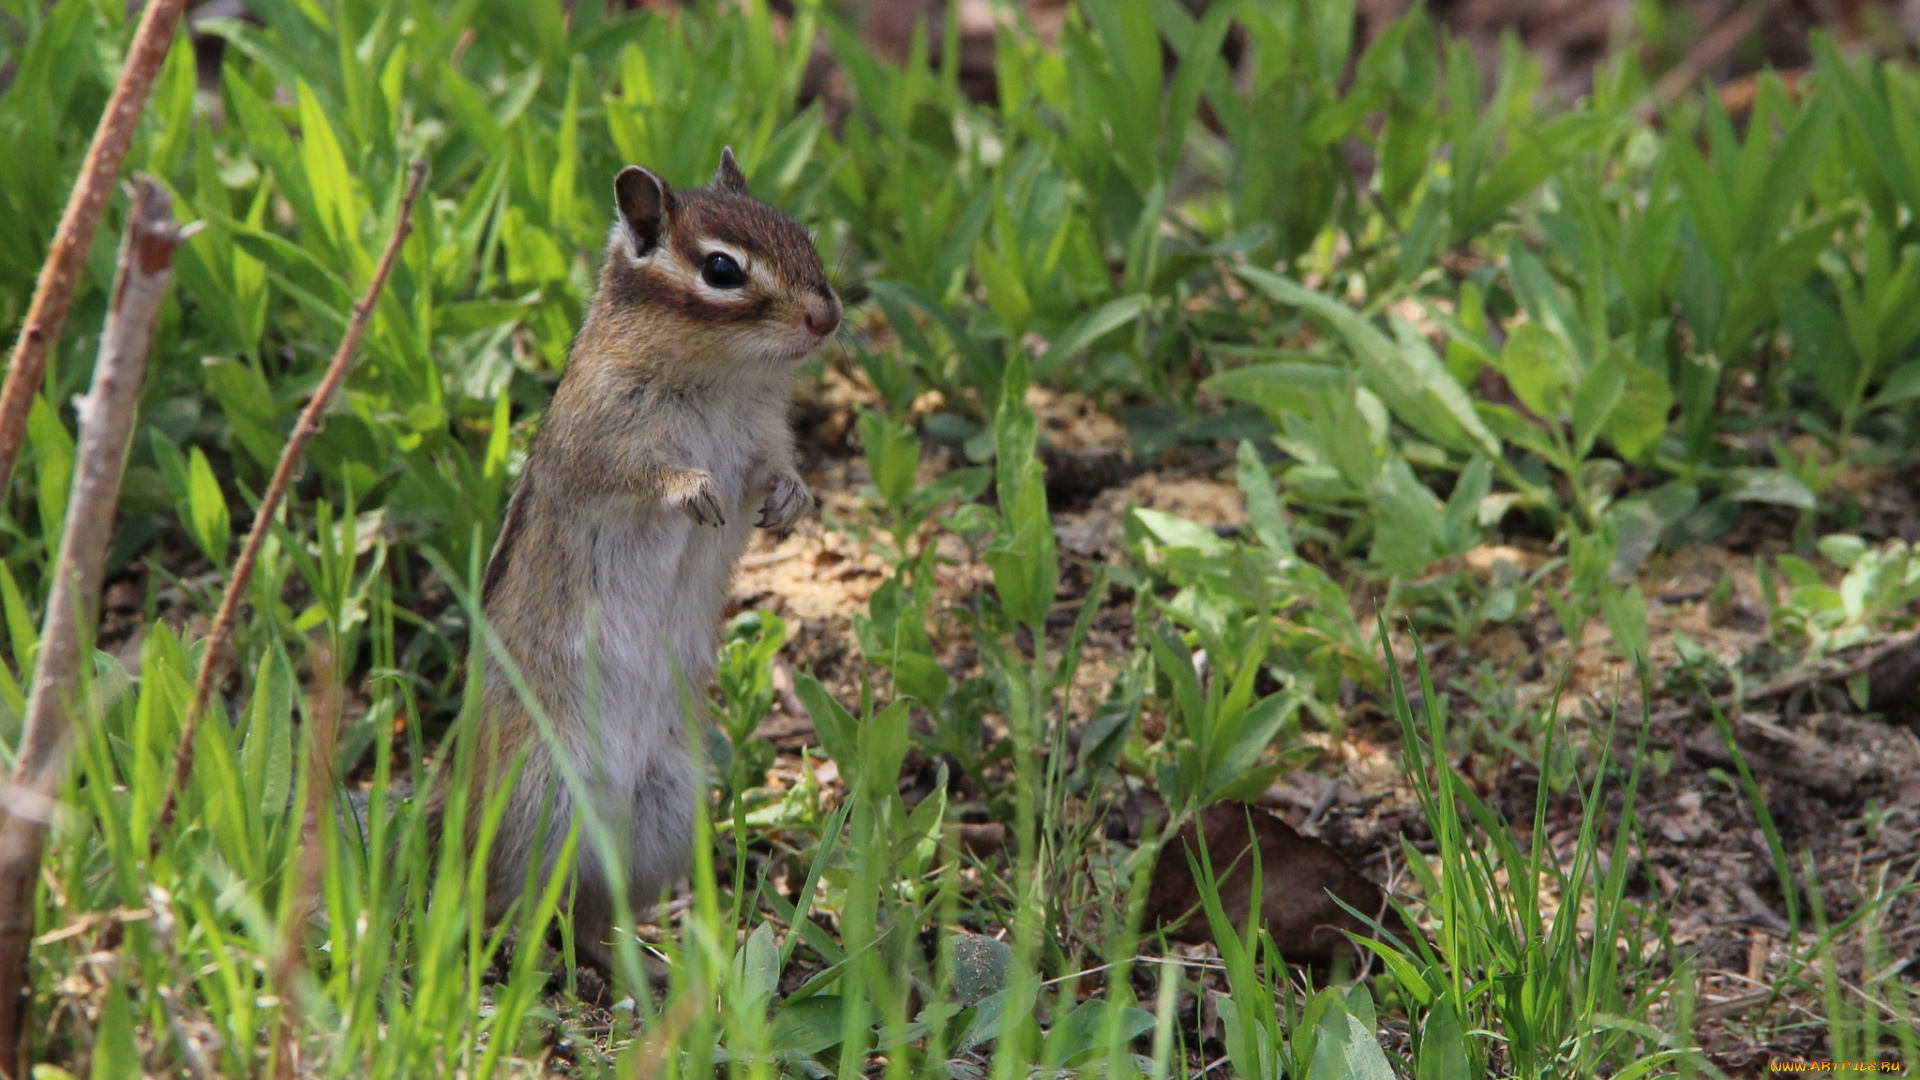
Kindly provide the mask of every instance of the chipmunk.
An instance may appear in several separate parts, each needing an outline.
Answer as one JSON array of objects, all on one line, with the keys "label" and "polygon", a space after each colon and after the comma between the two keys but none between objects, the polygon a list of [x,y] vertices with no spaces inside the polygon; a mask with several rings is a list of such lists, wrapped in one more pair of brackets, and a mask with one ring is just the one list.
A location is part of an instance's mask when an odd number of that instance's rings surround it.
[{"label": "chipmunk", "polygon": [[[691,865],[696,805],[704,791],[683,721],[683,686],[696,693],[714,669],[721,613],[735,566],[755,526],[784,533],[814,504],[795,466],[787,412],[794,368],[838,328],[843,310],[808,234],[788,216],[754,199],[729,148],[708,187],[677,191],[644,167],[628,166],[614,180],[616,210],[594,300],[572,346],[568,365],[534,441],[483,576],[482,609],[552,724],[559,745],[624,854],[624,867],[607,866],[583,832],[577,856],[573,907],[576,941],[604,965],[615,913],[610,875],[623,872],[635,913],[647,910]],[[518,896],[536,849],[548,873],[579,810],[544,740],[500,664],[487,664],[484,679],[481,742],[468,820],[525,755],[488,859],[487,916],[497,920]]]}]

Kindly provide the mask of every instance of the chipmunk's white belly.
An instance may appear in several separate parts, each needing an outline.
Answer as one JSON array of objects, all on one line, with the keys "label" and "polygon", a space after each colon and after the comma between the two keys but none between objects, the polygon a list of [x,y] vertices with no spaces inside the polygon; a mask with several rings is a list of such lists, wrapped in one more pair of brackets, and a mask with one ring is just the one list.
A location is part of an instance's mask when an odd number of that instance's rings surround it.
[{"label": "chipmunk's white belly", "polygon": [[[556,686],[554,698],[574,722],[559,724],[563,748],[585,785],[590,807],[624,850],[631,902],[644,906],[689,867],[695,812],[703,788],[690,751],[718,647],[720,617],[736,565],[753,531],[764,496],[760,479],[766,424],[784,422],[775,402],[768,417],[746,414],[683,427],[672,457],[676,465],[708,471],[727,511],[724,526],[701,525],[656,495],[607,497],[563,510],[568,526],[557,541],[582,609],[560,617],[566,629],[560,665],[579,674],[572,685]],[[592,848],[581,848],[583,881],[604,878],[608,871]],[[562,807],[548,838],[550,851],[557,849],[571,813]]]},{"label": "chipmunk's white belly", "polygon": [[[690,752],[689,737],[699,737],[701,705],[716,653],[718,619],[730,586],[732,571],[753,526],[745,513],[730,515],[724,527],[699,526],[675,509],[639,514],[622,500],[593,513],[592,561],[597,584],[595,610],[583,617],[583,652],[598,654],[585,670],[598,672],[596,696],[591,678],[585,696],[584,743],[571,748],[597,815],[623,842],[631,903],[644,907],[688,868],[696,804],[703,789]],[[605,875],[596,852],[582,849],[583,871],[595,877]],[[731,505],[738,505],[742,476],[722,481]]]},{"label": "chipmunk's white belly", "polygon": [[[732,573],[753,527],[744,509],[730,515],[724,527],[700,526],[675,509],[660,509],[637,517],[630,506],[615,506],[603,511],[593,549],[598,599],[597,635],[589,629],[588,647],[599,638],[600,724],[606,733],[606,750],[617,757],[644,756],[649,748],[684,748],[683,699],[699,702],[714,664],[719,617],[730,588]],[[728,506],[739,507],[743,476],[721,482]],[[645,768],[644,761],[633,761],[622,771],[632,775]]]},{"label": "chipmunk's white belly", "polygon": [[598,710],[589,689],[587,704],[596,745],[581,748],[619,791],[661,768],[664,758],[684,758],[688,740],[687,704],[702,702],[716,656],[720,615],[730,590],[734,568],[750,537],[763,493],[748,491],[750,461],[744,439],[729,440],[740,452],[713,445],[693,457],[713,475],[728,510],[725,526],[702,526],[674,507],[616,499],[583,515],[591,521],[592,613],[582,613],[583,645],[590,655],[597,638],[597,663],[590,658],[586,670],[598,670]]}]

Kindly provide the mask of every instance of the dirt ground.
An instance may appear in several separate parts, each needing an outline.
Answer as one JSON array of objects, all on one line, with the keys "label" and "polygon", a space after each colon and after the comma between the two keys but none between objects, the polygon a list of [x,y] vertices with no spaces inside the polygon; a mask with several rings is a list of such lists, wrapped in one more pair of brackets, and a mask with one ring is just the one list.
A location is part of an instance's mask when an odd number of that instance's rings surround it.
[{"label": "dirt ground", "polygon": [[[1423,634],[1436,682],[1458,718],[1534,717],[1559,695],[1558,716],[1590,764],[1610,731],[1615,760],[1629,760],[1642,737],[1648,750],[1635,808],[1628,895],[1664,918],[1664,938],[1649,933],[1643,947],[1693,957],[1700,983],[1693,1034],[1716,1065],[1736,1075],[1763,1070],[1769,1057],[1822,1058],[1827,1034],[1820,973],[1804,967],[1809,926],[1790,949],[1786,905],[1761,823],[1699,690],[1677,676],[1681,636],[1744,678],[1713,687],[1782,842],[1833,924],[1914,882],[1920,874],[1920,715],[1912,674],[1885,676],[1900,715],[1862,715],[1848,700],[1844,683],[1911,656],[1911,640],[1884,641],[1831,659],[1821,673],[1793,673],[1770,640],[1757,560],[1791,550],[1791,520],[1756,509],[1716,544],[1655,553],[1639,578],[1648,602],[1655,695],[1642,709],[1637,675],[1613,653],[1604,623],[1594,619],[1581,642],[1567,642],[1543,599],[1511,621],[1485,624],[1470,640]],[[803,470],[823,509],[786,539],[758,539],[736,578],[735,606],[770,608],[789,621],[789,643],[780,658],[782,692],[761,731],[780,749],[772,778],[796,778],[814,732],[790,689],[792,672],[811,672],[844,700],[855,699],[863,665],[850,624],[888,572],[852,527],[869,515],[858,489],[869,480],[850,430],[860,387],[838,372],[800,409]],[[1126,559],[1120,523],[1130,507],[1157,508],[1227,532],[1245,523],[1228,448],[1190,449],[1151,468],[1133,458],[1125,427],[1089,400],[1037,394],[1065,591],[1089,579],[1095,564]],[[1371,880],[1398,894],[1411,889],[1400,840],[1429,851],[1426,822],[1400,769],[1398,729],[1376,700],[1354,694],[1338,734],[1310,729],[1314,760],[1275,783],[1261,800],[1302,834],[1320,839]],[[1855,50],[1908,55],[1920,30],[1920,0],[1699,0],[1666,6],[1691,29],[1661,64],[1673,93],[1705,77],[1735,106],[1761,67],[1804,68],[1807,32],[1824,25]],[[1547,90],[1570,100],[1590,85],[1593,68],[1620,45],[1630,0],[1456,0],[1431,9],[1486,56],[1509,31],[1544,64]],[[1863,1007],[1862,982],[1893,972],[1910,983],[1920,971],[1920,889],[1886,902],[1870,971],[1856,930],[1841,937],[1838,975],[1849,1009]],[[1524,739],[1478,741],[1453,761],[1526,838],[1541,772]],[[934,641],[955,676],[972,671],[973,658],[956,621],[937,612],[965,606],[991,580],[977,548],[928,526],[941,555]],[[1868,516],[1864,535],[1920,540],[1920,467],[1842,480]],[[1111,594],[1086,643],[1081,689],[1103,686],[1135,648],[1130,599]],[[1475,576],[1538,568],[1551,554],[1539,538],[1505,537],[1469,554],[1462,563]],[[1571,850],[1589,808],[1577,783],[1551,793],[1547,829],[1555,851]],[[944,11],[939,0],[877,6],[867,34],[884,42],[900,13]],[[991,93],[991,36],[962,52],[975,93]],[[1409,0],[1361,0],[1363,34],[1404,9]],[[1351,583],[1355,615],[1370,623],[1375,586]],[[956,450],[928,444],[927,477],[956,464]],[[1610,832],[1621,814],[1621,786],[1609,784],[1603,803]],[[1412,642],[1401,632],[1392,644],[1410,683]],[[992,28],[963,0],[962,33]],[[1036,23],[1057,16],[1062,0],[1035,0]],[[129,618],[109,597],[109,621]],[[108,626],[103,645],[129,628]],[[908,777],[927,764],[909,759]]]},{"label": "dirt ground", "polygon": [[[1654,692],[1627,879],[1629,898],[1662,915],[1673,956],[1692,956],[1700,977],[1695,1036],[1718,1066],[1736,1073],[1763,1068],[1770,1056],[1822,1057],[1826,1035],[1819,973],[1803,966],[1812,917],[1804,912],[1798,957],[1789,949],[1787,911],[1764,832],[1699,688],[1679,676],[1677,633],[1744,676],[1745,699],[1730,699],[1731,685],[1713,686],[1782,841],[1803,880],[1817,882],[1826,919],[1833,925],[1920,876],[1920,740],[1913,713],[1886,718],[1857,712],[1834,675],[1865,668],[1869,654],[1902,652],[1912,641],[1898,638],[1833,658],[1817,672],[1777,677],[1785,658],[1770,644],[1756,558],[1792,549],[1786,522],[1759,511],[1716,544],[1655,553],[1639,580],[1649,602]],[[771,608],[790,622],[782,665],[814,674],[845,699],[855,698],[862,665],[849,621],[884,578],[885,566],[846,530],[864,512],[858,491],[869,480],[842,413],[859,389],[832,375],[824,399],[803,408],[802,448],[823,512],[785,540],[759,542],[736,581],[736,604]],[[1486,624],[1471,640],[1422,634],[1438,690],[1450,696],[1455,728],[1541,715],[1557,691],[1564,734],[1582,749],[1584,783],[1610,730],[1616,762],[1630,762],[1643,732],[1638,678],[1612,651],[1605,625],[1596,618],[1576,649],[1541,599],[1511,622]],[[1179,462],[1145,471],[1130,455],[1124,428],[1086,401],[1036,391],[1066,595],[1096,562],[1126,559],[1120,520],[1130,506],[1155,507],[1228,532],[1245,522],[1229,452],[1188,451]],[[1318,755],[1306,768],[1275,782],[1262,800],[1303,834],[1320,838],[1370,879],[1404,895],[1410,888],[1400,838],[1428,851],[1427,824],[1401,771],[1398,728],[1364,693],[1343,711],[1342,733],[1309,730]],[[1489,740],[1459,754],[1454,762],[1527,842],[1540,773],[1523,732],[1514,751]],[[953,676],[969,674],[973,658],[940,609],[966,605],[991,579],[976,550],[928,527],[943,556],[932,631]],[[1857,929],[1836,952],[1847,987],[1896,965],[1920,966],[1920,891],[1888,901],[1879,931],[1880,969],[1865,973]],[[1085,686],[1103,686],[1134,648],[1131,599],[1111,596],[1086,645]],[[1872,508],[1867,534],[1913,538],[1920,506],[1913,475],[1856,477]],[[762,729],[783,751],[775,772],[799,775],[798,749],[813,742],[805,715],[788,693]],[[1578,782],[1552,793],[1547,826],[1554,851],[1571,852],[1587,811]],[[1548,558],[1543,543],[1526,539],[1486,545],[1464,559],[1470,573],[1494,574],[1503,561],[1529,570]],[[1603,792],[1609,833],[1619,822],[1622,789],[1617,777]],[[1397,634],[1393,646],[1409,685],[1415,685],[1410,638]],[[1370,621],[1372,588],[1355,582],[1355,614]],[[927,475],[941,471],[943,449],[929,445]],[[1484,696],[1489,685],[1505,696],[1490,709]],[[1665,948],[1650,930],[1645,949]]]}]

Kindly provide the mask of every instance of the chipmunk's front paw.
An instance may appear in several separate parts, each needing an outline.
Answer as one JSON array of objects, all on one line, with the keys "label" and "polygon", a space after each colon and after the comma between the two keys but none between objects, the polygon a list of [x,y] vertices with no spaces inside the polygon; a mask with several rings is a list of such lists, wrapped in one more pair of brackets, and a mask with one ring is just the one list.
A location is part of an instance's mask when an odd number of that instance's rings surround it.
[{"label": "chipmunk's front paw", "polygon": [[697,524],[716,527],[725,526],[722,498],[713,477],[706,470],[675,470],[666,481],[666,503],[678,508]]},{"label": "chipmunk's front paw", "polygon": [[789,532],[799,519],[813,508],[814,501],[800,476],[791,470],[780,470],[771,475],[767,482],[767,494],[757,523],[758,527],[781,533]]}]

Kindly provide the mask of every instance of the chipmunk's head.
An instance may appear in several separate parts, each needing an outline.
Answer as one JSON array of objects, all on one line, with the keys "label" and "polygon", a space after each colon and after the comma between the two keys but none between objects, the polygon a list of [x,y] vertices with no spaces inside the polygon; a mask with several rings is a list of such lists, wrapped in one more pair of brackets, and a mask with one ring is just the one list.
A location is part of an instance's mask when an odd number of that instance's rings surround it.
[{"label": "chipmunk's head", "polygon": [[677,192],[650,170],[630,165],[615,178],[617,216],[603,273],[601,301],[647,322],[649,338],[689,343],[698,355],[783,365],[800,360],[837,329],[843,311],[809,235],[787,215],[750,197],[744,175],[727,149],[709,186]]}]

